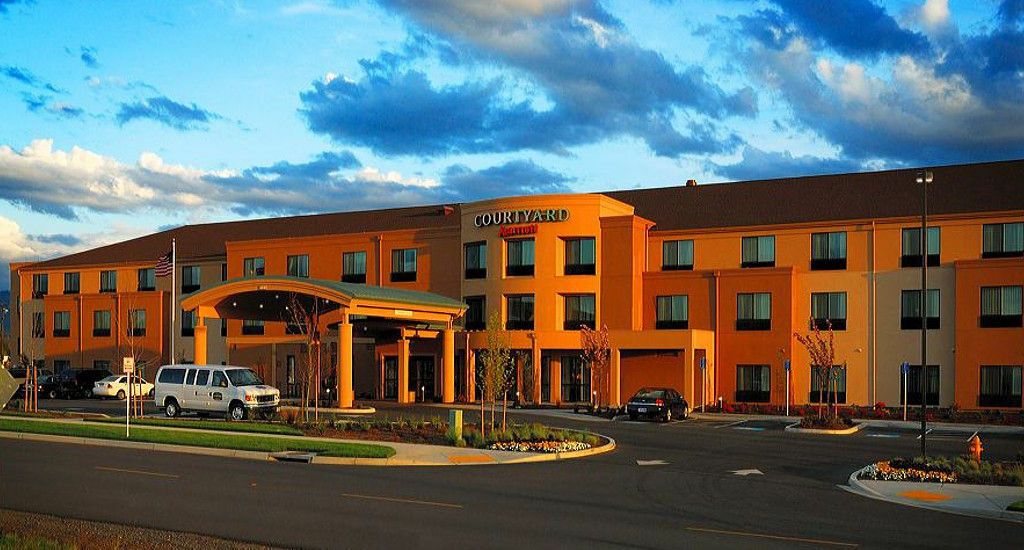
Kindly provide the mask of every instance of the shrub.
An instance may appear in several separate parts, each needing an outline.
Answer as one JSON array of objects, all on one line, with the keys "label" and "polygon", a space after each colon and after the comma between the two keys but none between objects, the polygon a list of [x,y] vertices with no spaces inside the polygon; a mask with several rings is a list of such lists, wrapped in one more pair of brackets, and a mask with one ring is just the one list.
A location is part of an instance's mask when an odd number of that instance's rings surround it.
[{"label": "shrub", "polygon": [[874,406],[875,410],[879,410],[886,409],[887,405],[883,402],[879,401],[880,402],[876,402]]},{"label": "shrub", "polygon": [[283,409],[283,408],[278,410],[282,420],[287,424],[294,426],[298,424],[299,418],[299,410],[295,409]]},{"label": "shrub", "polygon": [[467,446],[474,448],[484,448],[488,443],[478,430],[472,429],[467,429],[464,433],[463,437]]},{"label": "shrub", "polygon": [[449,427],[445,433],[446,438],[451,445],[459,447],[465,447],[467,442],[463,438],[458,436],[456,429],[453,427]]}]

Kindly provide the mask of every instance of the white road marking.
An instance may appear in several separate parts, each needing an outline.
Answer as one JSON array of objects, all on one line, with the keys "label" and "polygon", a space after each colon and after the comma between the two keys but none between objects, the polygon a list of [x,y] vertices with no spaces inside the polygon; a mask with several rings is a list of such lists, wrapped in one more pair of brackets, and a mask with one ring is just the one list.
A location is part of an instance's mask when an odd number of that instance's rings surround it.
[{"label": "white road marking", "polygon": [[663,460],[658,459],[650,460],[646,460],[636,459],[637,466],[667,465],[669,463]]},{"label": "white road marking", "polygon": [[746,420],[739,420],[734,422],[733,422],[719,426],[715,426],[715,428],[722,428],[734,426],[740,424],[744,422],[746,422]]},{"label": "white road marking", "polygon": [[731,473],[741,476],[758,475],[765,475],[760,470],[756,469],[743,469],[739,470],[731,471]]}]

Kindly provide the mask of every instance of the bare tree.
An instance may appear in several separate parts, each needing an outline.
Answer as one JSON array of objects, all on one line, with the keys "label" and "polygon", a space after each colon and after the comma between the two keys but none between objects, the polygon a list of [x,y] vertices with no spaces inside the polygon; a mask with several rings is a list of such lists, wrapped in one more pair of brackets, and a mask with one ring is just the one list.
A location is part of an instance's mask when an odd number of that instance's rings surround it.
[{"label": "bare tree", "polygon": [[508,376],[508,366],[511,357],[510,342],[507,332],[502,328],[500,315],[496,310],[488,317],[486,331],[487,347],[483,354],[482,391],[481,428],[483,424],[483,401],[489,401],[491,405],[491,428],[494,429],[496,403],[499,392],[503,392]]},{"label": "bare tree", "polygon": [[308,403],[314,398],[314,419],[318,420],[319,405],[317,392],[320,386],[320,348],[321,344],[320,323],[322,312],[320,298],[312,297],[309,304],[304,303],[300,294],[293,293],[289,294],[289,304],[285,309],[285,321],[297,329],[304,338],[304,353],[301,376],[303,381],[301,409],[303,420],[308,420]]},{"label": "bare tree", "polygon": [[603,324],[600,330],[595,330],[583,324],[580,331],[581,347],[581,355],[583,359],[590,367],[594,393],[592,406],[595,410],[605,398],[607,373],[610,365],[610,345],[607,326]]},{"label": "bare tree", "polygon": [[[806,336],[798,333],[794,333],[795,338],[807,351],[810,358],[812,377],[816,372],[819,380],[818,403],[818,417],[824,419],[823,402],[831,403],[831,395],[832,379],[834,372],[835,358],[834,335],[830,321],[826,321],[826,327],[825,336],[819,329],[815,320],[811,318],[811,330]],[[834,413],[830,411],[829,415],[834,418]]]}]

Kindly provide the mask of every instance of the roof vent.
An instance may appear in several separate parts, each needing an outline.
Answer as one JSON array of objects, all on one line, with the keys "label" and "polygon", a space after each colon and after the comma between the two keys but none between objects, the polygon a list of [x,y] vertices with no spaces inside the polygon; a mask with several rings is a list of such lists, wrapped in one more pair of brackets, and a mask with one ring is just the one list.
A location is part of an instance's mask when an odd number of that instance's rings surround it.
[{"label": "roof vent", "polygon": [[695,186],[697,185],[697,181],[694,179],[689,179],[688,181],[687,179],[685,186],[688,187]]}]

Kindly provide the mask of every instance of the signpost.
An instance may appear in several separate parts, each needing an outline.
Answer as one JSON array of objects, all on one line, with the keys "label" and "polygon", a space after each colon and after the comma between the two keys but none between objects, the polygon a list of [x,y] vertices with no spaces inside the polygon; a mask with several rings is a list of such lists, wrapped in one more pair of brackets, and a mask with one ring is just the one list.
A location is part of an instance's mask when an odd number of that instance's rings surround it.
[{"label": "signpost", "polygon": [[909,362],[903,362],[901,366],[901,371],[903,375],[903,420],[906,421],[907,419],[907,413],[908,397],[907,393],[908,389],[909,369]]},{"label": "signpost", "polygon": [[135,359],[132,357],[125,357],[123,360],[123,372],[126,376],[127,384],[126,407],[126,438],[130,438],[130,408],[132,400],[132,381],[135,368]]},{"label": "signpost", "polygon": [[791,361],[787,359],[784,362],[784,369],[786,373],[786,397],[785,414],[788,418],[789,414],[790,400],[790,393]]},{"label": "signpost", "polygon": [[706,400],[706,396],[707,376],[706,371],[707,365],[707,361],[706,357],[701,357],[700,362],[700,369],[702,373],[702,396],[701,411],[703,414]]}]

